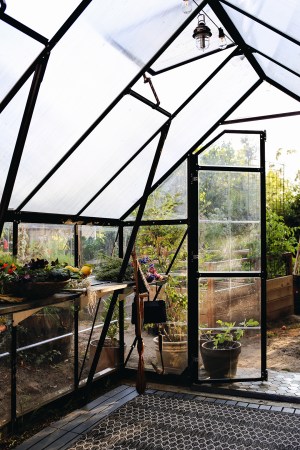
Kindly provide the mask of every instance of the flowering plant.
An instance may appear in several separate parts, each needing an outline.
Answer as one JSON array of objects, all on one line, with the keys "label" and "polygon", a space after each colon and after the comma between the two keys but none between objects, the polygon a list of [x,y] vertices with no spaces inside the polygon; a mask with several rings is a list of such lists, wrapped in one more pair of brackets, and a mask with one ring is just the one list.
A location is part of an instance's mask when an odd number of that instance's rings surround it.
[{"label": "flowering plant", "polygon": [[165,280],[165,277],[157,272],[157,271],[154,264],[148,256],[145,256],[139,259],[140,266],[145,274],[146,280],[150,283],[156,281],[160,281]]},{"label": "flowering plant", "polygon": [[14,282],[15,283],[42,282],[49,281],[64,281],[70,279],[70,271],[60,266],[57,260],[50,263],[46,260],[37,258],[36,260],[32,259],[23,266],[19,266],[14,263],[5,263],[0,260],[0,283],[3,284]]}]

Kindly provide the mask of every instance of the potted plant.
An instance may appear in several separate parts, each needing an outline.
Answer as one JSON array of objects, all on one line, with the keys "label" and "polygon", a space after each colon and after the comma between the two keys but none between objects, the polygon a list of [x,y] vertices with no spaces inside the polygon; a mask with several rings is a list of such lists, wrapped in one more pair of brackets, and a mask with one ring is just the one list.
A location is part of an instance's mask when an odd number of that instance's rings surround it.
[{"label": "potted plant", "polygon": [[[155,336],[154,341],[157,361],[161,366],[163,363],[165,373],[181,374],[187,366],[187,324],[186,320],[187,304],[187,295],[180,280],[170,276],[165,287],[165,296],[167,316],[167,322],[159,325],[159,332],[162,336],[162,350],[160,353],[159,344],[159,336]],[[157,370],[157,364],[152,363],[153,367]]]},{"label": "potted plant", "polygon": [[36,260],[32,259],[22,267],[14,263],[6,263],[0,262],[0,274],[1,292],[18,297],[41,298],[50,296],[64,288],[70,279],[70,272],[59,264],[58,260],[52,261],[50,265],[47,260],[37,258]]},{"label": "potted plant", "polygon": [[[96,371],[102,371],[108,368],[114,368],[120,366],[120,343],[118,339],[119,327],[119,316],[118,303],[115,307],[112,317],[111,323],[110,323],[101,353],[97,366]],[[102,307],[100,314],[100,319],[104,322],[107,314],[111,299],[111,295],[105,299],[101,299]],[[93,339],[90,344],[89,355],[89,362],[91,366],[93,360],[98,343],[98,339]],[[125,323],[125,330],[127,325]],[[126,344],[123,345],[126,347]]]},{"label": "potted plant", "polygon": [[218,319],[216,323],[220,326],[220,330],[213,334],[206,336],[206,342],[203,342],[201,346],[201,351],[204,367],[211,378],[232,378],[236,375],[239,356],[241,352],[241,343],[240,341],[243,336],[245,331],[245,327],[255,327],[259,325],[259,322],[253,319],[245,320],[235,327],[235,322],[225,322]]}]

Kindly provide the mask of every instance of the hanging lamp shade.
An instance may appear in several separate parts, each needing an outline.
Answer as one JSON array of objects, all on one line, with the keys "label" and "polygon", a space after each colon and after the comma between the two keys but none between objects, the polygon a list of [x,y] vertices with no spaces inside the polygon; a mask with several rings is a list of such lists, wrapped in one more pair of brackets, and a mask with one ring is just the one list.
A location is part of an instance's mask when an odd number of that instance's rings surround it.
[{"label": "hanging lamp shade", "polygon": [[193,38],[195,39],[196,47],[200,50],[204,50],[204,49],[209,47],[210,42],[210,38],[212,35],[210,28],[205,24],[205,18],[204,14],[199,14],[198,19],[198,24],[193,33]]}]

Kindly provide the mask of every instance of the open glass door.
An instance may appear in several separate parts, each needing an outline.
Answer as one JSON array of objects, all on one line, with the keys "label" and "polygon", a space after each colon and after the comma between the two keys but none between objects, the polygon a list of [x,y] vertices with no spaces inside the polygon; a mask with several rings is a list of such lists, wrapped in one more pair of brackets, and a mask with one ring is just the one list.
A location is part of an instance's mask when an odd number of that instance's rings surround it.
[{"label": "open glass door", "polygon": [[266,329],[265,224],[265,161],[264,151],[265,133],[258,131],[240,131],[230,130],[222,133],[200,150],[198,158],[198,237],[198,283],[198,341],[199,345],[198,366],[198,381],[245,381],[266,379]]}]

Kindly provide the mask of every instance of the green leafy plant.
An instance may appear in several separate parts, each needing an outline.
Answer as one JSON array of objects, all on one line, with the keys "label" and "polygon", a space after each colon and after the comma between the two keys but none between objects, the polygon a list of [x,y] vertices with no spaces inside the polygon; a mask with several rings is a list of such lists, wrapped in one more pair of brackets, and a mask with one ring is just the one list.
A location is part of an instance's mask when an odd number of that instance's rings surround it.
[{"label": "green leafy plant", "polygon": [[[236,342],[240,341],[243,336],[245,331],[244,327],[255,327],[259,325],[259,322],[253,319],[246,320],[246,318],[243,322],[239,323],[239,327],[235,327],[236,322],[226,322],[221,320],[217,320],[216,323],[221,326],[221,331],[214,335],[212,335],[212,340],[214,344],[214,349],[218,349],[222,348],[229,349],[234,347]],[[238,328],[242,326],[244,328]]]},{"label": "green leafy plant", "polygon": [[171,342],[185,341],[187,338],[187,324],[186,320],[187,306],[187,293],[182,287],[181,280],[177,278],[170,276],[165,288],[165,295],[167,318],[167,323],[159,325],[160,332],[164,335],[164,340]]},{"label": "green leafy plant", "polygon": [[[116,346],[118,342],[119,324],[119,307],[118,302],[115,306],[112,316],[111,322],[108,329],[106,337],[106,345]],[[105,299],[102,299],[102,308],[100,314],[100,319],[104,322],[110,305],[111,297],[112,296],[110,296]],[[129,325],[125,322],[124,327],[125,331],[127,329]]]},{"label": "green leafy plant", "polygon": [[[123,260],[120,258],[106,255],[102,253],[100,264],[94,268],[94,274],[96,279],[99,280],[114,281],[118,281],[118,278]],[[133,277],[133,268],[129,263],[124,276],[124,279],[129,280]]]}]

